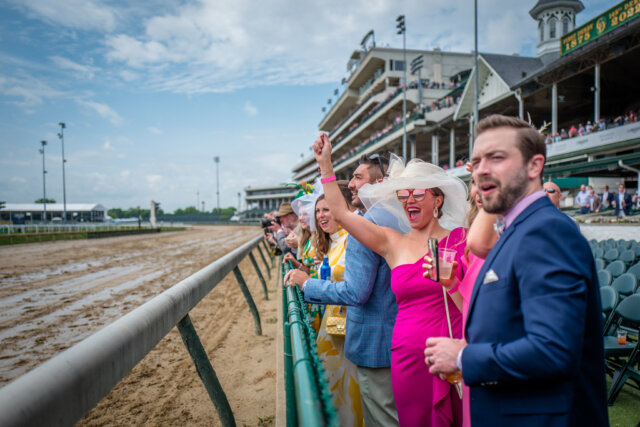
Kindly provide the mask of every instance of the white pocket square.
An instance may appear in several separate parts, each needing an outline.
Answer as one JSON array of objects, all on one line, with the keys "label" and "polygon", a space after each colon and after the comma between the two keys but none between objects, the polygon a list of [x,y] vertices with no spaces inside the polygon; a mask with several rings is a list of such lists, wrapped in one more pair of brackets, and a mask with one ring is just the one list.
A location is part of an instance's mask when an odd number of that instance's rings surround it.
[{"label": "white pocket square", "polygon": [[488,284],[499,280],[499,278],[495,272],[491,269],[485,275],[483,282],[483,284]]}]

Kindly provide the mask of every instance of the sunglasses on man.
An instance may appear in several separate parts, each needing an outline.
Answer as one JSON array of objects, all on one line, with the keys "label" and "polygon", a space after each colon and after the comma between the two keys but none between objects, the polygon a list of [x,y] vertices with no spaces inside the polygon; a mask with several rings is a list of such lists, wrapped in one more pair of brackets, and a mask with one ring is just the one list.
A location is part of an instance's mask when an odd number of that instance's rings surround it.
[{"label": "sunglasses on man", "polygon": [[553,188],[546,188],[543,190],[547,193],[552,194],[556,193],[556,190]]},{"label": "sunglasses on man", "polygon": [[367,157],[371,161],[376,161],[378,165],[382,175],[382,177],[385,177],[385,173],[383,165],[383,157],[379,154],[373,154]]}]

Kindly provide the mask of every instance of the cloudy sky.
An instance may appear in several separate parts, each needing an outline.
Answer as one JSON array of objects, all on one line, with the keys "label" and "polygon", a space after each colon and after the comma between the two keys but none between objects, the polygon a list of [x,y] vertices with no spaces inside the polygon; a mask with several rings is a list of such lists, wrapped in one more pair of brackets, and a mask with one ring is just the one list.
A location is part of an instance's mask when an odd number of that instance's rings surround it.
[{"label": "cloudy sky", "polygon": [[[248,187],[282,183],[291,180],[291,166],[309,153],[309,147],[315,138],[323,108],[345,75],[347,58],[371,28],[379,46],[402,47],[401,36],[395,35],[395,17],[406,14],[407,47],[469,52],[473,49],[473,0],[327,0],[323,1],[265,0],[152,0],[123,2],[119,0],[5,0],[0,3],[0,200],[12,203],[29,203],[42,196],[42,157],[38,152],[41,140],[46,140],[47,196],[62,202],[61,147],[58,122],[65,122],[67,203],[100,203],[109,208],[147,207],[151,198],[161,203],[166,212],[204,200],[207,211],[215,206],[216,171],[213,157],[220,156],[220,206],[237,206],[237,193]],[[536,1],[479,0],[479,51],[535,55],[536,24],[527,13]],[[582,0],[586,8],[577,18],[578,26],[618,2],[611,0]]]}]

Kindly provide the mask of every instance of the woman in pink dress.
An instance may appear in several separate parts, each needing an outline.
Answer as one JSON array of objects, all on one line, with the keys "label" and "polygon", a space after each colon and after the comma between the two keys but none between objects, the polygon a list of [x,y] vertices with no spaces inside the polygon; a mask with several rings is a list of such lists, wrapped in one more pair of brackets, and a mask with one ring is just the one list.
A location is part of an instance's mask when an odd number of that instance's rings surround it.
[{"label": "woman in pink dress", "polygon": [[[463,223],[466,210],[466,185],[459,179],[448,175],[439,167],[414,159],[405,166],[397,157],[391,160],[387,178],[382,183],[363,186],[357,194],[374,220],[392,215],[406,223],[409,230],[405,235],[391,228],[380,226],[348,210],[335,182],[331,160],[331,144],[326,134],[321,134],[314,144],[314,153],[320,167],[325,195],[333,216],[351,235],[364,245],[384,257],[392,270],[391,285],[398,303],[398,313],[392,339],[391,377],[400,426],[461,426],[461,401],[454,386],[429,373],[423,357],[424,342],[430,336],[449,336],[444,296],[441,285],[422,276],[423,257],[428,252],[427,242],[430,237],[438,239],[440,248],[454,248],[460,261],[465,246],[463,229],[454,227]],[[454,337],[461,337],[461,315],[448,295],[447,297]]]}]

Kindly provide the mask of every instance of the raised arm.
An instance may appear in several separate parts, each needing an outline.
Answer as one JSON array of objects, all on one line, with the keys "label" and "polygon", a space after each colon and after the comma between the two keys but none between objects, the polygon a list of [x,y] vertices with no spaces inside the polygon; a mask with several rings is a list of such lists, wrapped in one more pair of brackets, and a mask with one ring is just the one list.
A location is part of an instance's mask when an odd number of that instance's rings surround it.
[{"label": "raised arm", "polygon": [[496,215],[487,213],[484,209],[480,209],[469,230],[469,233],[467,237],[467,244],[471,252],[475,255],[484,259],[488,254],[498,240],[498,235],[493,228],[496,221]]},{"label": "raised arm", "polygon": [[390,265],[394,264],[388,258],[390,243],[401,234],[390,228],[379,226],[354,213],[350,212],[335,179],[331,157],[331,144],[326,133],[322,133],[313,144],[314,155],[320,167],[325,197],[333,218],[352,236],[368,248],[386,259]]}]

